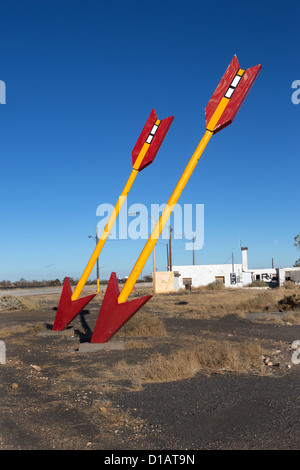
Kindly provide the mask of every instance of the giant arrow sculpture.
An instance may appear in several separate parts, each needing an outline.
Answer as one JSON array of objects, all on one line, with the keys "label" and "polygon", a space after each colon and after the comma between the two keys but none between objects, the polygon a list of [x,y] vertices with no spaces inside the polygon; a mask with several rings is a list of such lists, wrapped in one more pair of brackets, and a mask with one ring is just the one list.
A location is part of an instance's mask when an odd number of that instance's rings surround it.
[{"label": "giant arrow sculpture", "polygon": [[102,343],[107,342],[152,296],[147,296],[126,302],[144,266],[176,204],[182,192],[194,170],[206,146],[213,135],[233,122],[233,120],[261,69],[261,64],[242,71],[235,55],[228,68],[211,98],[205,110],[206,130],[203,137],[197,147],[174,190],[166,206],[153,230],[120,294],[115,272],[112,273],[109,282],[101,307],[91,340],[92,343]]},{"label": "giant arrow sculpture", "polygon": [[93,268],[123,205],[138,173],[152,163],[173,121],[173,116],[166,118],[162,120],[158,120],[155,110],[153,109],[140,135],[132,152],[132,171],[124,188],[106,225],[102,234],[90,259],[73,293],[70,284],[69,279],[65,278],[64,284],[55,319],[53,326],[53,331],[60,331],[64,329],[83,309],[95,296],[97,293],[85,297],[79,298],[83,288]]}]

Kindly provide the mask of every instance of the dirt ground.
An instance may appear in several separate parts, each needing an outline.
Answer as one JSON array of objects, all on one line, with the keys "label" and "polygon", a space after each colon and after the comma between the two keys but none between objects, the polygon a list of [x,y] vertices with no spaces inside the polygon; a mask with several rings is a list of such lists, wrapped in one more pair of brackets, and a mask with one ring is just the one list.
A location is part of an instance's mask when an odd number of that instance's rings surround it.
[{"label": "dirt ground", "polygon": [[[179,450],[226,449],[299,449],[300,365],[295,363],[295,351],[292,347],[293,342],[300,339],[299,312],[282,312],[271,310],[272,304],[268,293],[199,292],[155,296],[111,341],[119,340],[125,344],[125,350],[80,352],[80,344],[88,342],[96,322],[103,294],[98,295],[61,335],[55,335],[51,330],[59,298],[57,294],[30,297],[5,300],[0,310],[0,338],[6,345],[6,363],[1,365],[0,450],[156,450],[175,449]],[[245,299],[251,297],[251,304],[247,311]],[[261,309],[257,309],[258,295]]]}]

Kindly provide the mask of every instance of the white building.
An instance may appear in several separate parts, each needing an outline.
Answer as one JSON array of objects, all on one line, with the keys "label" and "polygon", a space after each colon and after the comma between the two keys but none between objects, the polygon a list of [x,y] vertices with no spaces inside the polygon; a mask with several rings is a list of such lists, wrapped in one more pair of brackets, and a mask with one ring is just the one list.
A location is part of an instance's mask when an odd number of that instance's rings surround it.
[{"label": "white building", "polygon": [[196,265],[173,266],[172,272],[164,272],[156,273],[157,281],[157,293],[168,292],[173,292],[185,288],[205,286],[211,283],[220,282],[226,287],[241,287],[249,285],[254,281],[263,281],[281,286],[288,280],[300,284],[300,267],[284,268],[270,268],[248,269],[248,247],[242,247],[242,264],[236,264]]},{"label": "white building", "polygon": [[222,264],[218,265],[205,265],[183,266],[173,266],[173,272],[179,274],[179,289],[183,289],[186,286],[198,287],[207,285],[214,282],[220,282],[227,287],[237,287],[243,285],[242,269],[242,265],[238,264],[234,266],[234,272],[231,264]]},{"label": "white building", "polygon": [[276,282],[277,280],[277,272],[275,268],[264,268],[248,269],[248,259],[247,257],[248,249],[247,247],[243,247],[241,248],[242,252],[242,268],[244,275],[245,280],[246,278],[246,274],[250,275],[249,276],[250,282],[244,282],[244,285],[249,284],[254,281],[258,281],[259,280],[267,282]]},{"label": "white building", "polygon": [[299,285],[300,283],[300,267],[288,267],[286,268],[278,268],[276,269],[277,273],[278,285],[281,286],[287,281],[291,281]]},{"label": "white building", "polygon": [[178,278],[177,283],[179,289],[188,288],[188,286],[198,287],[207,285],[214,282],[221,282],[226,287],[241,287],[246,286],[257,280],[261,280],[267,282],[276,282],[277,276],[277,272],[275,268],[252,269],[248,269],[248,260],[247,256],[248,252],[248,247],[242,247],[242,264],[221,264],[213,265],[173,266],[173,271]]}]

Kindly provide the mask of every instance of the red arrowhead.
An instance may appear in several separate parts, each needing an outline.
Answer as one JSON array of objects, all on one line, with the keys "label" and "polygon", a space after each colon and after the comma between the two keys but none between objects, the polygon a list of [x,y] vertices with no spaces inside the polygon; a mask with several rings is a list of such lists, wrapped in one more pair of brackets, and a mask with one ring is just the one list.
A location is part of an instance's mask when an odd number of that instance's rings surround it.
[{"label": "red arrowhead", "polygon": [[72,301],[72,291],[69,279],[70,278],[66,277],[64,283],[56,315],[52,330],[55,331],[62,331],[83,309],[91,300],[95,297],[96,293],[76,300]]},{"label": "red arrowhead", "polygon": [[146,296],[122,303],[118,304],[119,288],[116,273],[112,273],[108,284],[98,317],[91,340],[91,343],[105,343],[133,316],[152,296]]}]

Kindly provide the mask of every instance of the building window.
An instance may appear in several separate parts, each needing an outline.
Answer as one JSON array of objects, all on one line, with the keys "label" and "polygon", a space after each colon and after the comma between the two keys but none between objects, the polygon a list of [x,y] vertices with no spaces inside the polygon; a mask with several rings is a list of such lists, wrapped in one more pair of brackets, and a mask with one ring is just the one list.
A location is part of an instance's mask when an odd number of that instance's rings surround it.
[{"label": "building window", "polygon": [[225,284],[225,276],[215,276],[215,282],[219,282],[220,283]]},{"label": "building window", "polygon": [[183,278],[182,281],[184,286],[186,290],[191,290],[192,282],[192,278]]}]

